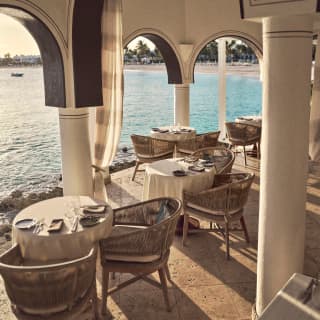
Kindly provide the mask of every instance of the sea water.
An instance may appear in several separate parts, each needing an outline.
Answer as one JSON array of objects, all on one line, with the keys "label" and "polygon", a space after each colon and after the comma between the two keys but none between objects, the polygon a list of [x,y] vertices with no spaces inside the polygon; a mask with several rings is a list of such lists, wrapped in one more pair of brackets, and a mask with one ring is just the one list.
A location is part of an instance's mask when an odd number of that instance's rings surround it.
[{"label": "sea water", "polygon": [[[61,156],[59,134],[58,109],[44,106],[44,90],[42,68],[27,68],[7,69],[0,69],[0,198],[17,189],[29,192],[45,191],[56,183],[61,173]],[[166,72],[156,71],[129,71],[125,71],[124,117],[119,149],[126,147],[131,148],[130,135],[133,133],[146,135],[150,133],[150,127],[173,125],[173,103],[174,85],[168,85]],[[190,85],[190,125],[200,132],[218,130],[218,80],[216,74],[203,74],[197,73],[195,77],[195,83]],[[231,121],[242,115],[255,115],[261,113],[261,84],[258,79],[238,76],[227,76],[227,120]],[[20,78],[10,76],[12,72],[21,72],[25,75]],[[114,161],[118,161],[127,155],[120,151]]]}]

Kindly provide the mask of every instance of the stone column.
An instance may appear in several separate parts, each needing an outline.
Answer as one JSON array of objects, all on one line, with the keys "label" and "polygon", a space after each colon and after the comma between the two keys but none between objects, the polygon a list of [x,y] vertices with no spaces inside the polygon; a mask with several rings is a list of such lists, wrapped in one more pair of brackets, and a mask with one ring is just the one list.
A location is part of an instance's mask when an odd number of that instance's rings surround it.
[{"label": "stone column", "polygon": [[93,180],[91,164],[92,164],[91,157],[89,126],[89,112],[87,108],[73,109],[59,109],[60,134],[62,155],[62,165],[63,187],[64,195],[93,195]]},{"label": "stone column", "polygon": [[312,33],[312,19],[307,16],[287,16],[263,18],[263,46],[264,50],[263,83],[263,118],[260,201],[259,216],[256,310],[259,316],[263,310],[294,272],[302,272],[304,257],[306,185],[308,154],[308,139],[310,107],[310,84]]},{"label": "stone column", "polygon": [[320,33],[318,33],[316,51],[315,57],[314,72],[313,80],[312,99],[311,104],[310,125],[309,148],[309,153],[311,160],[316,161],[320,161]]},{"label": "stone column", "polygon": [[219,120],[220,140],[224,140],[226,136],[226,130],[225,126],[226,118],[226,39],[222,38],[218,40],[218,88],[219,110]]},{"label": "stone column", "polygon": [[190,101],[189,84],[176,84],[174,87],[174,123],[175,125],[188,126],[190,125]]}]

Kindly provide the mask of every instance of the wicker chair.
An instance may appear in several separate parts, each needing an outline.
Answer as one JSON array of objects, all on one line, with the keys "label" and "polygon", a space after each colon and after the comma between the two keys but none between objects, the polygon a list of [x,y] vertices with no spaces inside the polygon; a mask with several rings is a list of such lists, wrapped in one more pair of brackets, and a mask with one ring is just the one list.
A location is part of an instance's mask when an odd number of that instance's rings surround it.
[{"label": "wicker chair", "polygon": [[151,163],[156,161],[173,157],[174,150],[175,146],[175,142],[171,141],[167,141],[153,138],[146,136],[137,135],[133,134],[131,138],[136,155],[137,159],[132,181],[134,181],[136,173],[140,164],[145,163]]},{"label": "wicker chair", "polygon": [[187,155],[191,154],[197,150],[200,149],[209,147],[213,147],[217,146],[218,140],[220,134],[220,130],[216,132],[210,132],[196,135],[196,137],[190,139],[182,140],[177,142],[177,152],[183,155]]},{"label": "wicker chair", "polygon": [[[209,232],[216,231],[221,232],[225,238],[226,250],[226,257],[228,260],[230,256],[229,249],[229,231],[233,230],[236,231],[243,230],[247,242],[249,243],[249,237],[243,215],[243,208],[247,201],[250,188],[254,178],[254,174],[250,173],[234,173],[232,174],[219,174],[215,175],[213,188],[195,194],[184,192],[183,196],[184,216],[184,222],[188,221],[189,215],[198,217],[210,221],[210,227]],[[184,223],[183,230],[183,245],[186,241],[188,232],[188,223]],[[231,228],[231,224],[235,221],[240,221],[242,229]],[[214,222],[215,228],[211,227]],[[222,224],[224,228],[221,227]]]},{"label": "wicker chair", "polygon": [[200,149],[193,153],[192,156],[194,156],[200,159],[210,160],[214,163],[216,170],[217,173],[230,173],[235,159],[235,156],[233,152],[229,149],[227,149],[223,147],[209,147],[211,148],[206,148]]},{"label": "wicker chair", "polygon": [[226,126],[228,138],[232,146],[242,146],[244,154],[245,162],[245,166],[247,165],[246,152],[245,147],[251,145],[257,145],[257,157],[260,158],[260,146],[261,132],[261,128],[256,126],[241,123],[233,122],[226,122]]},{"label": "wicker chair", "polygon": [[11,302],[12,310],[18,319],[25,320],[40,320],[79,319],[79,315],[83,315],[89,311],[97,320],[96,276],[96,259],[97,249],[92,249],[88,255],[78,259],[60,263],[45,265],[35,265],[35,262],[27,261],[22,258],[19,246],[17,244],[0,256],[0,273],[3,277],[7,294]]},{"label": "wicker chair", "polygon": [[[170,251],[170,247],[173,241],[178,218],[181,210],[181,204],[180,200],[169,198],[158,198],[114,210],[114,228],[111,236],[100,241],[101,262],[103,271],[102,278],[102,314],[106,314],[107,295],[119,290],[124,287],[140,279],[142,279],[158,287],[159,283],[146,276],[152,273],[158,271],[165,302],[168,311],[170,311],[166,275],[170,281],[170,277],[167,263]],[[109,272],[132,273],[137,277],[124,282],[113,288],[108,289]]]}]

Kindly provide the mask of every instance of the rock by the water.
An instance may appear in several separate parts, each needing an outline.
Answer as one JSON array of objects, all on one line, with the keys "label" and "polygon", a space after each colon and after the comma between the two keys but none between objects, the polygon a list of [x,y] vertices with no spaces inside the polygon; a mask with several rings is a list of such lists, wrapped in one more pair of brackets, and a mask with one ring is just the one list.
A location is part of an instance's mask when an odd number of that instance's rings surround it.
[{"label": "rock by the water", "polygon": [[12,237],[10,233],[5,233],[4,236],[7,241],[11,241],[12,239]]},{"label": "rock by the water", "polygon": [[11,199],[12,198],[19,198],[23,195],[22,191],[18,190],[16,190],[14,191],[10,194]]},{"label": "rock by the water", "polygon": [[123,150],[121,151],[126,153],[128,151],[128,147],[124,147],[121,149]]},{"label": "rock by the water", "polygon": [[12,226],[8,224],[2,224],[4,225],[0,225],[0,236],[3,236],[8,233],[11,232],[12,228]]}]

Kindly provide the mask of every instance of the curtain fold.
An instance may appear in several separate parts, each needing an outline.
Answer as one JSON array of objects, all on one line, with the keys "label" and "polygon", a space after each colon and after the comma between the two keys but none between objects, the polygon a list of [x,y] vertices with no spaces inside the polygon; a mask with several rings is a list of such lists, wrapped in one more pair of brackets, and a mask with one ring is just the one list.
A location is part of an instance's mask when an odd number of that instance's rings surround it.
[{"label": "curtain fold", "polygon": [[94,166],[95,170],[94,181],[94,198],[106,201],[107,197],[104,182],[103,168],[108,167],[111,163],[116,153],[120,137],[122,125],[123,105],[123,54],[122,31],[122,0],[105,0],[104,5],[102,19],[102,75],[103,97],[103,106],[97,108],[96,113],[95,148],[94,149]]}]

